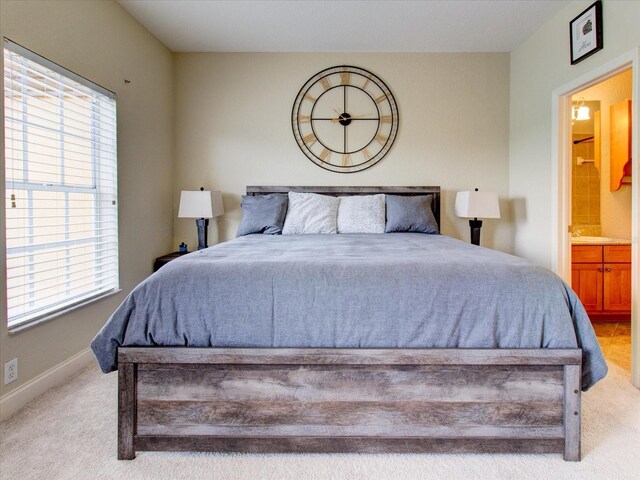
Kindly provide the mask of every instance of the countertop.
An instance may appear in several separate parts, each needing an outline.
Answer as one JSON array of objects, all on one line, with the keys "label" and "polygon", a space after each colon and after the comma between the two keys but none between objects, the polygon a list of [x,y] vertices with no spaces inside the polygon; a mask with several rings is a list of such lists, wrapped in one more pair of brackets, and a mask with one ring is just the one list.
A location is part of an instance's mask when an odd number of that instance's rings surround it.
[{"label": "countertop", "polygon": [[584,236],[580,236],[576,237],[572,237],[571,240],[572,245],[631,245],[631,241],[629,239],[625,239],[608,237]]}]

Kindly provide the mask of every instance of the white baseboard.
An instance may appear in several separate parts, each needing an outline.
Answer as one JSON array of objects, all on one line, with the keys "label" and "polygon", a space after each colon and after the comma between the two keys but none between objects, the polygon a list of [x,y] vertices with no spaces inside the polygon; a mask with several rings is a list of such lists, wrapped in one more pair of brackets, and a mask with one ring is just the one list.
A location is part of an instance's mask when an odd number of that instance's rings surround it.
[{"label": "white baseboard", "polygon": [[44,393],[51,388],[59,385],[90,363],[94,358],[90,349],[86,348],[63,362],[46,371],[12,391],[0,397],[0,420],[4,420],[12,415],[31,401]]}]

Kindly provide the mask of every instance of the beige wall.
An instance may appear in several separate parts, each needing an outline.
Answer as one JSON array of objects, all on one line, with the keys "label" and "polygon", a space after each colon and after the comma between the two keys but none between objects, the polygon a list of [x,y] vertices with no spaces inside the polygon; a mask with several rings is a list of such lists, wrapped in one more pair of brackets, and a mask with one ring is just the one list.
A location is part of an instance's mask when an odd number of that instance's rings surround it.
[{"label": "beige wall", "polygon": [[[443,189],[443,233],[469,240],[468,221],[456,218],[453,209],[456,191],[476,188],[497,192],[503,201],[503,219],[484,221],[482,244],[506,251],[511,251],[512,231],[507,202],[508,190],[509,54],[319,54],[232,54],[204,53],[200,54],[176,54],[176,175],[173,209],[177,210],[179,190],[204,187],[223,190],[226,214],[219,220],[220,240],[233,238],[241,217],[240,197],[247,185],[440,185]],[[291,129],[291,108],[298,90],[312,75],[327,67],[345,64],[359,66],[374,72],[389,85],[397,101],[400,114],[399,134],[394,145],[386,157],[372,168],[358,173],[342,174],[325,171],[308,160],[296,145]],[[194,220],[176,220],[174,244],[184,241],[192,248],[197,243]],[[215,224],[209,231],[214,241],[217,234]]]},{"label": "beige wall", "polygon": [[631,185],[623,185],[618,191],[610,192],[610,106],[624,100],[632,97],[632,71],[628,70],[578,93],[573,97],[581,96],[588,100],[600,100],[601,108],[601,157],[600,180],[600,207],[601,232],[604,236],[631,239],[632,206]]},{"label": "beige wall", "polygon": [[551,268],[552,252],[552,154],[551,149],[552,91],[621,55],[628,52],[640,45],[640,1],[605,1],[603,5],[604,49],[578,64],[570,66],[568,26],[569,22],[591,4],[592,0],[571,2],[511,53],[510,155],[509,168],[510,198],[514,205],[515,233],[514,253]]},{"label": "beige wall", "polygon": [[[117,93],[118,121],[119,217],[120,241],[120,281],[122,293],[19,333],[8,334],[6,327],[6,306],[3,299],[0,322],[0,365],[16,356],[19,361],[19,380],[5,386],[0,384],[0,393],[5,394],[50,368],[88,347],[90,341],[128,291],[151,272],[153,258],[171,250],[173,221],[172,203],[173,145],[173,59],[170,52],[114,1],[11,1],[1,0],[0,5],[0,34]],[[4,225],[4,199],[0,208]],[[1,268],[4,272],[4,255],[0,255]],[[6,292],[3,274],[0,289]],[[0,242],[4,250],[4,234]],[[1,150],[4,164],[4,145]],[[124,78],[132,82],[124,85]],[[4,169],[0,169],[3,183]]]}]

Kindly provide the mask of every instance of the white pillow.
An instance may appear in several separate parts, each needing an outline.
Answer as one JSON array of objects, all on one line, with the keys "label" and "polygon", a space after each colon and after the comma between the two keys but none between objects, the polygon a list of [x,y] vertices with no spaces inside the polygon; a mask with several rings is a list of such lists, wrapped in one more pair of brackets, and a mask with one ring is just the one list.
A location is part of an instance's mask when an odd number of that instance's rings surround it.
[{"label": "white pillow", "polygon": [[376,194],[378,195],[356,196],[347,196],[339,197],[340,201],[337,218],[337,229],[338,233],[385,233],[385,207],[386,203],[384,194]]},{"label": "white pillow", "polygon": [[309,193],[288,192],[289,199],[287,212],[282,232],[282,234],[333,234],[337,233],[337,218],[338,206],[340,202],[339,198],[335,197]]}]

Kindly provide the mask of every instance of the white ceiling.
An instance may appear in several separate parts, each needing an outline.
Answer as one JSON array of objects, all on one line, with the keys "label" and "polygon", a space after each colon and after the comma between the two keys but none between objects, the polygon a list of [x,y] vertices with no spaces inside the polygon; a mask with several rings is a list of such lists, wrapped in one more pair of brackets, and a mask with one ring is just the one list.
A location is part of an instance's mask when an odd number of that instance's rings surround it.
[{"label": "white ceiling", "polygon": [[302,0],[118,0],[121,5],[169,48],[177,52],[469,52],[510,52],[568,2],[556,0],[379,0]]}]

